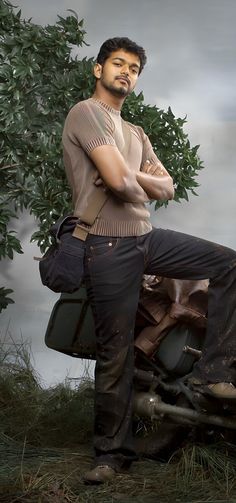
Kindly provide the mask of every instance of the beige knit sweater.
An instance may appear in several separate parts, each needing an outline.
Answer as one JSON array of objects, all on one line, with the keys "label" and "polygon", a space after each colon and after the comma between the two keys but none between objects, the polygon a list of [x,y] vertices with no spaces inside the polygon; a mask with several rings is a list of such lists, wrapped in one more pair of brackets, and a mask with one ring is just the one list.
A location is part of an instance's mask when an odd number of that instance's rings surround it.
[{"label": "beige knit sweater", "polygon": [[[97,170],[90,158],[91,151],[98,146],[105,145],[116,145],[120,151],[131,170],[139,172],[147,159],[153,162],[157,160],[149,140],[142,129],[123,120],[120,116],[120,112],[97,100],[91,98],[76,104],[70,111],[66,119],[62,138],[63,144],[65,170],[71,188],[75,215],[80,217],[87,207],[88,200],[97,189],[94,183],[94,178]],[[136,236],[148,233],[151,229],[150,214],[145,204],[125,202],[110,191],[109,197],[93,225],[90,232],[97,235],[118,236]]]}]

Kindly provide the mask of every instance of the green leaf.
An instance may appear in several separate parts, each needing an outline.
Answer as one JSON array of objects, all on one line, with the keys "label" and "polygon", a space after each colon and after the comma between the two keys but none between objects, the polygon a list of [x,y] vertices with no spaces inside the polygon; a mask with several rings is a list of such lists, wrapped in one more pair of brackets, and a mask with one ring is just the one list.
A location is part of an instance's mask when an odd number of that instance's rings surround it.
[{"label": "green leaf", "polygon": [[0,290],[0,312],[7,307],[8,304],[10,304],[14,303],[14,300],[6,296],[9,294],[13,293],[13,290],[11,289],[7,289],[3,287],[1,287]]}]

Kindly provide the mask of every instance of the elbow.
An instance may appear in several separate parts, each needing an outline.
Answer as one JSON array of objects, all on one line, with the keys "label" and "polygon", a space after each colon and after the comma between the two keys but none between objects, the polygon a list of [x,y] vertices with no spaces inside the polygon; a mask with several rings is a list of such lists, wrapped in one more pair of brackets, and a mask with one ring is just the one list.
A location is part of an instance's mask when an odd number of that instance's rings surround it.
[{"label": "elbow", "polygon": [[167,199],[169,200],[173,200],[175,195],[175,190],[173,184],[172,185],[172,186],[169,190],[167,195]]},{"label": "elbow", "polygon": [[130,182],[127,177],[123,176],[119,176],[116,180],[113,180],[113,183],[109,186],[110,190],[114,192],[118,197],[123,195],[127,193],[128,190],[129,192],[130,186]]},{"label": "elbow", "polygon": [[163,191],[160,199],[163,200],[173,200],[175,195],[175,191],[173,182],[172,178],[171,178],[168,185],[167,185]]},{"label": "elbow", "polygon": [[111,191],[112,191],[119,196],[119,195],[123,195],[121,194],[125,193],[127,187],[124,179],[119,179],[121,180],[118,180],[109,187]]},{"label": "elbow", "polygon": [[167,196],[168,200],[173,200],[174,198],[175,192],[174,185],[172,177],[170,177],[170,181],[169,186],[167,192],[168,192]]}]

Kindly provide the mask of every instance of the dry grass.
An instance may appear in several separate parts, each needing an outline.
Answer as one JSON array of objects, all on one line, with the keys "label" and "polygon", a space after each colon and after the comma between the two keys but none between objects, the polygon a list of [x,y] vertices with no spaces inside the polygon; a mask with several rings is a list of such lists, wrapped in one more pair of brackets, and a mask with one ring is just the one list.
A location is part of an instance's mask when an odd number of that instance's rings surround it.
[{"label": "dry grass", "polygon": [[61,450],[31,449],[24,446],[22,453],[17,456],[13,463],[13,455],[9,458],[10,462],[5,465],[5,474],[8,466],[8,477],[4,480],[2,466],[0,473],[0,501],[12,503],[16,501],[48,503],[113,503],[117,502],[124,503],[139,502],[150,503],[189,502],[195,503],[211,502],[236,501],[235,462],[232,453],[220,452],[214,449],[191,446],[181,451],[168,463],[162,464],[155,461],[145,460],[134,463],[131,473],[122,476],[118,475],[114,481],[103,486],[94,487],[85,486],[82,481],[82,474],[90,466],[91,458],[91,452],[84,447],[75,451],[69,450]]},{"label": "dry grass", "polygon": [[27,439],[27,443],[35,446],[46,447],[65,447],[73,445],[88,443],[91,438],[93,426],[93,384],[87,379],[83,379],[77,389],[72,389],[67,381],[47,390],[42,388],[38,377],[32,367],[28,347],[21,344],[12,344],[2,356],[0,351],[0,415],[1,431],[10,438],[23,442]]},{"label": "dry grass", "polygon": [[28,347],[14,345],[8,351],[4,350],[1,357],[0,374],[0,418],[1,422],[0,437],[0,502],[5,503],[121,503],[172,503],[236,502],[236,449],[234,445],[224,442],[213,445],[187,445],[172,456],[168,463],[161,463],[157,461],[144,459],[134,463],[131,471],[124,475],[118,475],[112,483],[96,487],[84,486],[81,475],[89,468],[92,461],[93,390],[90,382],[83,382],[80,388],[72,390],[66,383],[51,389],[43,390],[30,362]]}]

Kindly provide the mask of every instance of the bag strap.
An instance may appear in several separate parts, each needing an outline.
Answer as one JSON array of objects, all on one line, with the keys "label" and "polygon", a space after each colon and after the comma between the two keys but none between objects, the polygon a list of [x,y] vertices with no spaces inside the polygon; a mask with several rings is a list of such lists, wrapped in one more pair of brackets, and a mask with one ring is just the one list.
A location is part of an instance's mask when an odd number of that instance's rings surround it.
[{"label": "bag strap", "polygon": [[86,209],[82,215],[77,221],[75,228],[72,234],[72,236],[85,241],[89,233],[90,229],[94,222],[96,218],[105,204],[109,196],[108,192],[104,191],[104,188],[98,187],[97,186],[97,190],[91,194],[88,205]]}]

